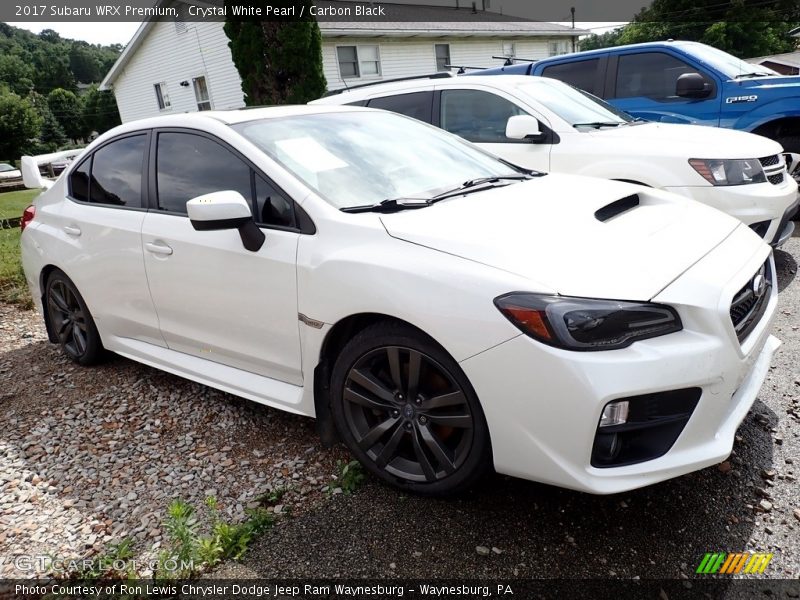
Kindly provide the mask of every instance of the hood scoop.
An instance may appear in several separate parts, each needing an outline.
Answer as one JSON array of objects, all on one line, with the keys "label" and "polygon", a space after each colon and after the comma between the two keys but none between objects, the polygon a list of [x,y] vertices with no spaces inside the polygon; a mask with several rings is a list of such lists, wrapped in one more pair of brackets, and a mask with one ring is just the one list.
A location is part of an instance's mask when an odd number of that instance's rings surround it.
[{"label": "hood scoop", "polygon": [[601,222],[605,222],[638,206],[639,206],[639,196],[634,194],[615,201],[597,210],[594,214],[595,218]]}]

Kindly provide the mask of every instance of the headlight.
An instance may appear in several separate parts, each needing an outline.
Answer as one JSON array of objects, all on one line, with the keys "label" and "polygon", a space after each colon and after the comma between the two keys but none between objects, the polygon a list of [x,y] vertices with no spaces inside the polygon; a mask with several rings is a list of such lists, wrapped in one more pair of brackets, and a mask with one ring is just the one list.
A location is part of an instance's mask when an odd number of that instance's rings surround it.
[{"label": "headlight", "polygon": [[690,159],[689,164],[705,179],[713,185],[718,186],[738,185],[756,183],[762,183],[766,181],[766,177],[759,159],[726,159],[722,160],[712,159]]},{"label": "headlight", "polygon": [[671,307],[649,303],[588,299],[515,292],[495,298],[495,305],[513,324],[530,337],[549,345],[570,350],[591,351],[618,349],[626,347],[637,341],[680,331],[683,327],[679,316]]}]

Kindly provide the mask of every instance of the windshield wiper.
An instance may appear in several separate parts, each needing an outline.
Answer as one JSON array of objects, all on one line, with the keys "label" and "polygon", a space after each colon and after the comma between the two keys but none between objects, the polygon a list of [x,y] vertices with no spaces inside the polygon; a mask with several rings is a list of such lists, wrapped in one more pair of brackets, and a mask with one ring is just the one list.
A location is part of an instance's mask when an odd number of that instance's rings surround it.
[{"label": "windshield wiper", "polygon": [[738,79],[752,78],[764,76],[770,76],[770,73],[762,72],[752,72],[748,73],[740,74],[734,77],[735,80]]},{"label": "windshield wiper", "polygon": [[432,199],[416,198],[397,198],[393,199],[387,199],[375,204],[340,208],[342,212],[352,213],[375,212],[388,213],[411,209],[425,208],[432,203]]},{"label": "windshield wiper", "polygon": [[[491,188],[503,181],[512,181],[527,180],[542,175],[536,171],[532,173],[516,173],[504,175],[482,177],[468,180],[457,187],[433,196],[430,201],[432,203],[448,198],[465,194],[476,191],[480,191]],[[502,186],[509,185],[508,183],[502,183]]]},{"label": "windshield wiper", "polygon": [[581,123],[573,124],[573,127],[592,127],[596,129],[599,129],[603,127],[617,127],[623,124],[623,122],[590,122],[588,123]]}]

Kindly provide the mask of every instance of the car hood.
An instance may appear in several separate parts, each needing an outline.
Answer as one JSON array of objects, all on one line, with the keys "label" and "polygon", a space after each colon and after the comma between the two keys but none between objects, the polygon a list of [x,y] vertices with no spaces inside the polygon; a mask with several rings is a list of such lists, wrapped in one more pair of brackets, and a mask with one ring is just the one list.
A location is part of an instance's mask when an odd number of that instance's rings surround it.
[{"label": "car hood", "polygon": [[[532,286],[542,286],[564,295],[648,301],[719,244],[739,225],[738,221],[718,211],[674,194],[619,182],[569,175],[550,174],[534,180],[445,200],[430,207],[382,215],[381,220],[389,236],[510,272],[530,280]],[[599,220],[595,212],[633,193],[639,197],[639,205],[605,221]]]},{"label": "car hood", "polygon": [[765,137],[746,132],[720,128],[686,124],[652,123],[640,123],[621,127],[586,131],[586,134],[600,140],[616,139],[630,148],[647,146],[658,154],[675,153],[683,157],[714,159],[737,158],[759,158],[782,153],[782,148],[778,143]]}]

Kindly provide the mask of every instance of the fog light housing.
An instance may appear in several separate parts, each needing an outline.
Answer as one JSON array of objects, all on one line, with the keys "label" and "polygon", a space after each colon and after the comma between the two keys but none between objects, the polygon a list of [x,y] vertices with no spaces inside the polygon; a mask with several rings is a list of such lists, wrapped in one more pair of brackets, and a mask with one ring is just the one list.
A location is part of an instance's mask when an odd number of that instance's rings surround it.
[{"label": "fog light housing", "polygon": [[628,400],[609,402],[603,409],[599,425],[600,428],[618,425],[621,425],[627,422],[629,411],[629,404]]}]

